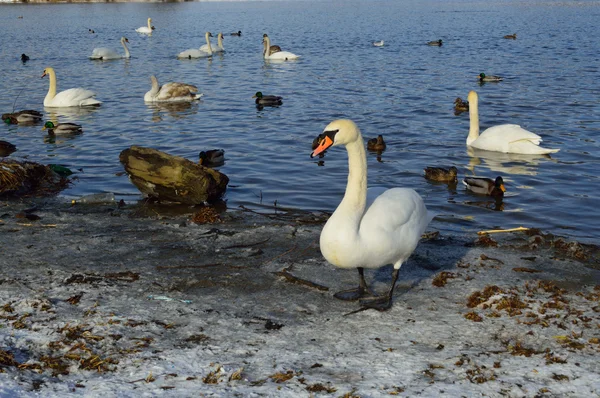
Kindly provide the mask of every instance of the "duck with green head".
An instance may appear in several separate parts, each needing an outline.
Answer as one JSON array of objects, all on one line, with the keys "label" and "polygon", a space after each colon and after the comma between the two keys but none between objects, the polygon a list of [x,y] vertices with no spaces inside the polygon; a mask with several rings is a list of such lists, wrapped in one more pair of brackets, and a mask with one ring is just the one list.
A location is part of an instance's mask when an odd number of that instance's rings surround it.
[{"label": "duck with green head", "polygon": [[7,124],[33,124],[41,121],[43,116],[40,112],[33,110],[23,110],[17,112],[2,114],[2,120]]},{"label": "duck with green head", "polygon": [[503,80],[503,78],[499,76],[491,75],[487,75],[484,73],[480,73],[478,77],[479,81],[482,82],[498,82]]},{"label": "duck with green head", "polygon": [[282,105],[282,98],[281,96],[269,95],[263,95],[263,93],[259,91],[251,98],[256,98],[255,103],[256,105],[263,106],[277,106]]},{"label": "duck with green head", "polygon": [[49,136],[62,135],[74,135],[83,133],[82,126],[74,123],[59,123],[55,124],[51,121],[47,121],[42,129],[43,130],[47,130]]},{"label": "duck with green head", "polygon": [[502,176],[498,176],[494,181],[490,178],[478,177],[466,177],[463,181],[463,183],[466,187],[466,189],[478,194],[490,196],[497,198],[502,198],[506,190],[504,184]]}]

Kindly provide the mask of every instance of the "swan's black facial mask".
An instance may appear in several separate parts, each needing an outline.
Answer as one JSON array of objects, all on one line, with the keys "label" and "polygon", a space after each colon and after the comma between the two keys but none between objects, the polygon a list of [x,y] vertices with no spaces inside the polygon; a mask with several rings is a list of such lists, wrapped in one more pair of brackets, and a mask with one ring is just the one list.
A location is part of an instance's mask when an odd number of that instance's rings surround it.
[{"label": "swan's black facial mask", "polygon": [[311,158],[316,156],[323,152],[333,145],[335,140],[335,136],[339,130],[333,130],[329,131],[325,131],[319,135],[318,147],[310,154]]}]

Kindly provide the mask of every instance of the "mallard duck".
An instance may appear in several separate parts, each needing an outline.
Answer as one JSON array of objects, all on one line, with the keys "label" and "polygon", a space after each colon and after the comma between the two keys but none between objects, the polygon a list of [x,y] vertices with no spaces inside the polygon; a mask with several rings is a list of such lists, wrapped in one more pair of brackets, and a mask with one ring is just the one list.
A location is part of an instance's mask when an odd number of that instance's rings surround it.
[{"label": "mallard duck", "polygon": [[454,102],[454,105],[455,111],[460,112],[464,112],[469,110],[469,104],[468,102],[463,100],[459,97],[457,97]]},{"label": "mallard duck", "polygon": [[23,53],[20,58],[23,63],[24,63],[30,60],[30,57]]},{"label": "mallard duck", "polygon": [[517,34],[515,33],[511,35],[505,35],[504,38],[507,39],[513,39],[513,40],[517,38]]},{"label": "mallard duck", "polygon": [[49,136],[62,135],[72,135],[79,134],[83,133],[82,126],[74,123],[57,123],[56,126],[53,122],[49,121],[45,123],[45,124],[42,130],[47,130]]},{"label": "mallard duck", "polygon": [[367,149],[373,151],[382,151],[386,149],[386,143],[385,143],[382,135],[378,135],[377,138],[373,138],[368,140],[367,143]]},{"label": "mallard duck", "polygon": [[427,43],[427,45],[432,46],[442,46],[443,43],[441,39],[440,39],[436,41],[431,41]]},{"label": "mallard duck", "polygon": [[479,81],[482,82],[498,82],[503,80],[503,78],[499,76],[491,75],[487,75],[484,73],[480,73],[478,77]]},{"label": "mallard duck", "polygon": [[199,164],[206,167],[214,167],[223,165],[225,160],[224,155],[224,149],[213,149],[215,150],[201,151],[199,154]]},{"label": "mallard duck", "polygon": [[506,190],[503,181],[502,177],[498,176],[494,181],[490,178],[478,177],[466,177],[463,182],[467,189],[475,193],[490,196],[497,198],[503,197]]},{"label": "mallard duck", "polygon": [[382,41],[376,41],[372,43],[374,45],[372,46],[380,47],[384,46],[384,40],[380,40]]},{"label": "mallard duck", "polygon": [[265,106],[277,106],[282,105],[282,98],[281,96],[269,95],[263,95],[260,91],[255,94],[252,98],[256,98],[255,103],[256,105]]},{"label": "mallard duck", "polygon": [[96,33],[95,32],[94,30],[90,29],[88,29],[88,32],[92,34]]},{"label": "mallard duck", "polygon": [[2,115],[2,120],[7,124],[31,124],[36,123],[41,121],[43,116],[40,112],[33,110],[23,110],[18,112],[8,113]]},{"label": "mallard duck", "polygon": [[3,156],[7,156],[13,152],[16,151],[16,146],[6,141],[2,140],[0,140],[0,156],[5,157]]},{"label": "mallard duck", "polygon": [[240,31],[236,32],[230,33],[231,36],[241,36],[241,33],[243,32]]},{"label": "mallard duck", "polygon": [[440,167],[427,167],[424,169],[425,173],[425,178],[434,181],[446,182],[450,182],[457,183],[457,173],[458,171],[456,167],[453,166],[448,169]]}]

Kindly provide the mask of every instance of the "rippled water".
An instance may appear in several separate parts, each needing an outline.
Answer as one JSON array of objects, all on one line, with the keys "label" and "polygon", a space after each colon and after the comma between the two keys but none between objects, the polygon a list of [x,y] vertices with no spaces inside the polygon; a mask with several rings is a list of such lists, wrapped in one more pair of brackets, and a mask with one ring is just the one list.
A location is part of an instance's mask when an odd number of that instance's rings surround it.
[{"label": "rippled water", "polygon": [[[131,202],[141,197],[122,171],[117,155],[130,145],[148,146],[195,160],[200,149],[225,148],[227,163],[220,169],[232,179],[226,196],[228,207],[271,205],[313,210],[334,210],[344,193],[348,161],[343,149],[331,149],[321,164],[309,157],[311,142],[332,119],[346,117],[356,120],[366,139],[383,133],[389,148],[380,156],[369,153],[369,185],[413,187],[424,197],[429,208],[440,214],[433,226],[442,230],[471,231],[483,228],[529,226],[590,241],[600,237],[598,186],[600,111],[598,80],[598,2],[544,2],[532,1],[485,2],[427,1],[156,3],[34,4],[0,6],[0,50],[1,112],[10,111],[17,96],[16,109],[43,109],[47,117],[83,124],[83,136],[45,140],[39,126],[3,126],[0,136],[20,149],[10,156],[82,169],[75,184],[61,195],[68,197],[109,190]],[[546,147],[562,148],[553,158],[468,153],[465,142],[468,131],[468,114],[454,115],[452,102],[458,96],[465,98],[469,90],[479,91],[481,128],[503,123],[516,123],[543,136]],[[502,206],[468,193],[460,185],[455,189],[429,183],[422,177],[424,166],[458,166],[460,175],[503,176],[508,190]],[[59,90],[82,86],[96,91],[103,104],[99,109],[60,111],[42,108],[48,85],[47,79],[39,79],[46,65],[57,70]],[[145,105],[142,95],[150,89],[149,74],[156,74],[160,82],[178,81],[199,85],[204,100],[181,109]],[[176,60],[176,53],[203,44],[205,31],[224,32],[226,53],[211,60]],[[261,58],[261,36],[265,31],[281,47],[302,56],[298,62],[268,63]],[[104,62],[88,60],[94,47],[109,47],[122,52],[119,42],[121,35],[129,38],[132,59]],[[257,110],[251,97],[256,91],[284,96],[284,106]],[[503,83],[479,85],[475,77],[481,72],[505,76]],[[150,37],[139,35],[133,29],[144,25],[151,16],[157,31]],[[439,48],[424,43],[441,38],[445,44]],[[32,57],[26,65],[18,61],[21,52]],[[385,39],[385,47],[373,47],[370,42]],[[518,40],[505,40],[504,34],[518,33]],[[228,33],[241,30],[242,37],[230,37]]]}]

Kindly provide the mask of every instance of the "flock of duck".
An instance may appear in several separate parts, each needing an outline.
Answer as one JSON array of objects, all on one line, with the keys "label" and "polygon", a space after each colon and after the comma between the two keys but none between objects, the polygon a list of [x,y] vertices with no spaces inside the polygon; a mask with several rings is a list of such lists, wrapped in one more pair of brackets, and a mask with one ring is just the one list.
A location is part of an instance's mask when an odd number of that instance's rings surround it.
[{"label": "flock of duck", "polygon": [[[334,297],[344,300],[360,300],[361,309],[388,310],[392,304],[392,295],[401,265],[409,258],[434,215],[428,211],[421,196],[411,188],[367,188],[367,164],[364,140],[358,126],[351,120],[342,119],[331,122],[313,141],[311,157],[323,156],[326,150],[335,146],[345,146],[349,160],[348,182],[343,199],[325,225],[320,236],[320,248],[325,259],[337,267],[358,269],[358,287],[336,293]],[[555,153],[560,150],[541,147],[542,137],[515,124],[504,124],[491,127],[480,133],[478,109],[478,94],[470,90],[467,101],[457,98],[455,105],[456,111],[469,111],[470,127],[466,142],[468,147],[495,152],[538,155]],[[45,107],[97,106],[101,104],[94,92],[81,88],[74,88],[57,93],[56,75],[54,69],[47,67],[42,76],[49,76],[49,89],[44,101]],[[151,76],[152,88],[143,96],[146,102],[165,102],[194,101],[203,96],[194,85],[173,82],[160,86],[156,77]],[[393,263],[392,283],[386,294],[378,296],[370,292],[364,276],[364,268],[378,268]],[[467,189],[475,193],[500,198],[505,194],[504,180],[500,176],[496,178],[466,177],[463,182]],[[205,32],[206,46],[181,52],[177,57],[184,58],[210,56],[213,52],[224,51],[222,44],[223,35],[218,33],[218,46],[213,49],[210,42],[211,32]],[[425,168],[425,177],[431,180],[457,183],[459,170],[453,166],[449,168],[429,167]],[[271,44],[268,34],[263,34],[263,59],[292,60],[299,56]],[[42,120],[41,113],[30,110],[1,115],[5,123],[34,123]],[[199,154],[200,165],[217,166],[224,162],[223,150],[204,151]],[[122,38],[121,43],[125,50],[125,56],[104,48],[94,49],[91,58],[103,60],[130,56],[126,38]],[[52,134],[82,132],[78,124],[47,122],[44,127]],[[282,104],[282,97],[267,96],[258,91],[253,97],[257,106],[277,106]],[[380,135],[368,141],[367,149],[381,151],[386,149],[384,138]],[[137,29],[140,34],[151,34],[155,30],[149,17],[148,25]],[[487,76],[483,73],[478,77],[482,81],[501,81],[499,76]],[[426,43],[441,46],[442,40]],[[372,44],[383,47],[383,40]],[[515,39],[516,35],[504,38]],[[230,34],[240,36],[241,32]]]}]

